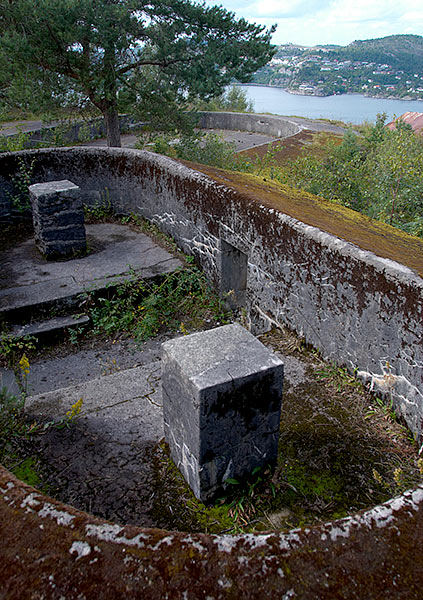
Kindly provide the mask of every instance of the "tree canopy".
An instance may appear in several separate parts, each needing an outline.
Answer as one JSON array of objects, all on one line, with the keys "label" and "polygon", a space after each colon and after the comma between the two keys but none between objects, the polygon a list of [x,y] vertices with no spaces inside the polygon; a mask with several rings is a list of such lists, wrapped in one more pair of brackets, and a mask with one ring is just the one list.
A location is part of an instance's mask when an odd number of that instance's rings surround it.
[{"label": "tree canopy", "polygon": [[104,114],[109,145],[120,146],[120,136],[118,118],[118,94],[128,88],[135,99],[145,103],[148,97],[171,95],[172,99],[210,98],[221,93],[226,85],[233,79],[244,82],[272,57],[274,50],[270,40],[275,27],[267,30],[262,26],[235,19],[234,15],[221,7],[210,7],[187,0],[0,0],[0,49],[16,71],[32,68],[34,80],[59,84],[66,83],[73,92],[85,97]]}]

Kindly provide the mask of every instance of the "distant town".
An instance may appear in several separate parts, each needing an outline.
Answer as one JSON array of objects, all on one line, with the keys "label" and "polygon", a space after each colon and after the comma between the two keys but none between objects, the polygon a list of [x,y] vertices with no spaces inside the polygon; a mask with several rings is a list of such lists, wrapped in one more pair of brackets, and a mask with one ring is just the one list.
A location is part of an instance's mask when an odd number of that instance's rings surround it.
[{"label": "distant town", "polygon": [[[423,100],[423,73],[421,51],[414,55],[415,49],[422,50],[421,36],[390,36],[382,51],[375,43],[383,40],[372,40],[361,42],[356,42],[345,47],[326,46],[306,47],[293,44],[280,45],[277,52],[270,62],[253,76],[253,83],[283,87],[292,93],[321,96],[350,93],[360,93],[371,97],[398,98],[410,100],[419,99]],[[413,44],[407,44],[406,49],[401,48],[396,53],[394,49],[398,42],[404,46],[405,38],[412,38]]]}]

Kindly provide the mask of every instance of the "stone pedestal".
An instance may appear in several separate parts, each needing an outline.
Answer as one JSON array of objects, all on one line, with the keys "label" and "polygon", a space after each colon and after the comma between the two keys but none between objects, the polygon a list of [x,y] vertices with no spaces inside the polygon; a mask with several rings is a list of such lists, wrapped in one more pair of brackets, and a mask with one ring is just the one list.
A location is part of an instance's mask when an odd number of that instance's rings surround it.
[{"label": "stone pedestal", "polygon": [[254,468],[274,463],[277,458],[278,441],[283,379],[283,362],[240,325],[234,324],[164,342],[162,346],[162,382],[165,437],[170,447],[172,457],[197,497],[204,502],[210,502],[221,494],[227,478],[241,479],[251,473]]},{"label": "stone pedestal", "polygon": [[37,247],[47,260],[67,259],[86,251],[86,236],[82,203],[79,187],[67,180],[35,184],[29,186],[33,215],[33,220]]}]

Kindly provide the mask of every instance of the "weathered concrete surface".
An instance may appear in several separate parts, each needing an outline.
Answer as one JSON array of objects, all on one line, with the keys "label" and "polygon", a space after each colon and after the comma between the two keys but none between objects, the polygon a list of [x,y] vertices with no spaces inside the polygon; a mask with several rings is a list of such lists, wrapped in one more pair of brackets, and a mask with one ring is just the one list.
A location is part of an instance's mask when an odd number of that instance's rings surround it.
[{"label": "weathered concrete surface", "polygon": [[92,347],[80,349],[77,345],[70,353],[42,358],[31,362],[29,374],[27,378],[28,393],[33,396],[47,393],[59,389],[87,383],[113,373],[136,368],[143,365],[157,362],[161,357],[161,343],[169,337],[163,335],[147,341],[140,345],[129,339],[119,340],[115,339],[105,343],[98,347],[93,339]]},{"label": "weathered concrete surface", "polygon": [[180,261],[158,246],[147,235],[131,230],[128,226],[107,223],[87,226],[88,243],[91,251],[88,255],[67,261],[46,261],[38,254],[33,238],[0,255],[0,268],[2,272],[0,283],[0,314],[27,308],[77,296],[85,291],[96,290],[136,275],[144,279],[171,272],[182,265]]},{"label": "weathered concrete surface", "polygon": [[[138,439],[159,440],[163,437],[161,392],[160,386],[155,384],[159,381],[160,363],[153,362],[126,370],[105,375],[99,379],[95,379],[84,383],[28,397],[25,404],[25,409],[28,414],[43,420],[56,419],[63,417],[73,404],[83,398],[83,407],[78,420],[82,422],[89,421],[93,414],[95,419],[101,419],[102,423],[97,429],[114,433],[117,442],[122,441],[130,435],[136,435]],[[117,415],[110,416],[109,407],[122,406]]]},{"label": "weathered concrete surface", "polygon": [[112,598],[174,599],[235,598],[260,599],[267,597],[312,599],[337,598],[361,600],[391,597],[410,600],[420,599],[423,582],[423,561],[421,553],[417,552],[423,535],[423,487],[419,488],[361,515],[306,530],[298,530],[285,534],[218,536],[180,533],[118,525],[103,521],[46,497],[20,482],[1,467],[0,472],[0,534],[3,542],[0,546],[0,577],[2,582],[1,597],[6,598]]},{"label": "weathered concrete surface", "polygon": [[296,123],[288,118],[275,115],[248,113],[218,112],[204,111],[198,113],[199,117],[198,126],[204,129],[212,129],[233,130],[248,131],[272,136],[278,138],[282,138],[294,135],[300,131],[301,127]]},{"label": "weathered concrete surface", "polygon": [[144,360],[142,365],[125,370],[116,370],[109,374],[66,388],[58,389],[28,397],[25,408],[28,418],[43,422],[60,421],[76,402],[82,400],[82,410],[72,427],[59,430],[52,428],[39,438],[37,444],[38,454],[48,463],[46,479],[56,490],[55,496],[61,499],[65,498],[78,508],[88,508],[97,515],[111,518],[122,523],[141,523],[145,526],[154,526],[154,521],[150,513],[154,497],[154,465],[151,459],[154,446],[163,436],[162,410],[160,380],[160,362]]},{"label": "weathered concrete surface", "polygon": [[206,503],[211,502],[224,489],[226,479],[232,478],[240,480],[257,468],[276,463],[278,446],[283,378],[283,364],[281,360],[253,336],[238,324],[232,324],[168,341],[163,344],[162,369],[163,408],[165,435],[173,459],[198,499]]},{"label": "weathered concrete surface", "polygon": [[57,317],[36,323],[30,323],[23,325],[16,325],[11,328],[9,332],[10,337],[17,338],[28,336],[33,336],[39,339],[48,337],[63,330],[86,325],[89,323],[89,317],[85,315],[77,316],[71,316]]}]

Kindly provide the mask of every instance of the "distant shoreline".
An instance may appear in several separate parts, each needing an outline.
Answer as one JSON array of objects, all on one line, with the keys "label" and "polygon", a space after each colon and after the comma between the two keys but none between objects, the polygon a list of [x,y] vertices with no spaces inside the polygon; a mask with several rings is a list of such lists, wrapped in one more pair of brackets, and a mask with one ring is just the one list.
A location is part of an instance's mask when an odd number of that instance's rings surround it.
[{"label": "distant shoreline", "polygon": [[377,99],[395,100],[402,101],[412,101],[423,102],[423,98],[401,97],[391,95],[387,96],[383,95],[370,95],[365,93],[357,92],[349,92],[334,94],[325,94],[307,93],[303,93],[298,90],[293,90],[284,86],[267,84],[253,83],[239,83],[238,86],[245,86],[245,85],[257,87],[265,87],[270,88],[281,89],[288,93],[293,95],[317,97],[330,97],[334,96],[355,95],[366,97],[366,98]]}]

